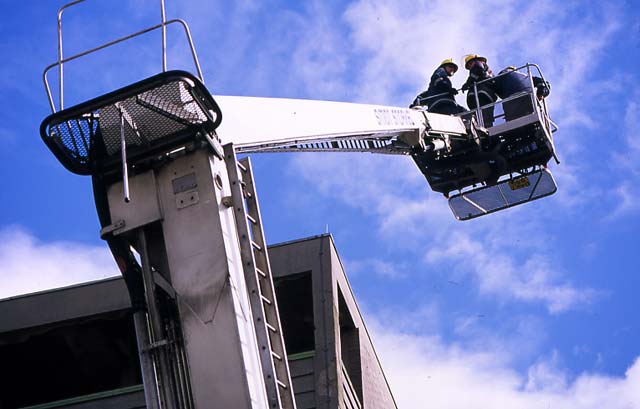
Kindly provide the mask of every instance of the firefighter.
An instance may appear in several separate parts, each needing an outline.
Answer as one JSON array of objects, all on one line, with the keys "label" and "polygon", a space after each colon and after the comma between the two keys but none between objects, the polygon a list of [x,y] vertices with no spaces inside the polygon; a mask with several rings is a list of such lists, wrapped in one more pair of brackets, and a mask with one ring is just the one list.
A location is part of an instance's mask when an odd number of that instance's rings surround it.
[{"label": "firefighter", "polygon": [[427,105],[429,112],[439,113],[444,114],[453,115],[466,111],[463,107],[459,106],[455,100],[455,96],[458,92],[452,85],[449,77],[454,75],[458,68],[453,59],[449,58],[442,61],[438,68],[434,72],[431,77],[427,90],[416,97],[410,107]]},{"label": "firefighter", "polygon": [[[492,72],[487,63],[486,58],[476,54],[469,54],[464,58],[465,67],[469,72],[469,76],[462,88],[463,91],[467,91],[467,104],[470,110],[478,109],[478,101],[480,107],[493,103],[497,101],[497,96],[494,90],[495,83],[489,79],[494,77]],[[485,127],[492,127],[494,119],[493,116],[494,106],[482,108],[482,116]]]},{"label": "firefighter", "polygon": [[[536,91],[536,97],[540,100],[548,96],[550,92],[550,86],[548,82],[539,77],[533,76],[531,81],[529,76],[516,70],[515,66],[509,66],[501,71],[495,78],[495,92],[503,100],[521,92],[531,92],[532,81]],[[533,113],[533,107],[530,95],[525,95],[503,102],[505,116],[505,122]]]}]

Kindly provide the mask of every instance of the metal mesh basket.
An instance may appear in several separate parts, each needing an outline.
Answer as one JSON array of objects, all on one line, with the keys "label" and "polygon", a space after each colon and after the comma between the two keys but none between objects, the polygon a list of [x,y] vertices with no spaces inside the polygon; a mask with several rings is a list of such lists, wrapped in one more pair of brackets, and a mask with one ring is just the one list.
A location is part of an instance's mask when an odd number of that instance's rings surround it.
[{"label": "metal mesh basket", "polygon": [[545,197],[553,194],[558,189],[549,169],[543,168],[520,175],[513,179],[506,179],[495,185],[475,189],[452,196],[449,200],[449,205],[457,220],[467,220]]},{"label": "metal mesh basket", "polygon": [[138,159],[174,149],[204,133],[215,131],[221,120],[220,109],[202,83],[190,74],[182,71],[170,71],[147,79],[103,96],[51,115],[44,120],[40,130],[42,139],[65,167],[72,172],[83,175],[115,169],[121,165],[122,134],[124,134],[128,162],[133,163]]}]

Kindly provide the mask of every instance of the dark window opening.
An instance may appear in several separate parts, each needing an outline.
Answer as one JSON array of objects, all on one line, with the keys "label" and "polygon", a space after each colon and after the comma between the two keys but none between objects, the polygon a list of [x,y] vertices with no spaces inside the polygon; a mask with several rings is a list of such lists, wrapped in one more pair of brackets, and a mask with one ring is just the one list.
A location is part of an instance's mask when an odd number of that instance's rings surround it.
[{"label": "dark window opening", "polygon": [[287,353],[288,355],[315,350],[313,303],[311,271],[303,273],[274,278],[274,282],[279,312]]},{"label": "dark window opening", "polygon": [[128,311],[119,311],[53,325],[46,327],[34,328],[0,335],[0,408],[7,409],[44,403],[142,384],[132,314]]},{"label": "dark window opening", "polygon": [[340,288],[338,288],[338,291],[340,338],[341,359],[350,380],[361,403],[363,399],[362,384],[362,375],[360,349],[359,331],[354,322]]}]

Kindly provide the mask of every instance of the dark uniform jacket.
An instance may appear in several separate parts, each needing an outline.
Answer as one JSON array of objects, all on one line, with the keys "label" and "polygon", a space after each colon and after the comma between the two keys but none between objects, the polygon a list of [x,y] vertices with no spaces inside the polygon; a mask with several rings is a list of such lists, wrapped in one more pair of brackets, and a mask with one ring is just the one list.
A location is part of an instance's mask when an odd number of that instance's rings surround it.
[{"label": "dark uniform jacket", "polygon": [[454,114],[464,110],[456,104],[454,96],[457,93],[453,87],[449,77],[444,67],[440,67],[432,74],[427,91],[419,95],[413,105],[428,105],[428,112],[433,112],[447,114]]},{"label": "dark uniform jacket", "polygon": [[[487,64],[479,60],[475,60],[470,64],[469,71],[469,76],[462,88],[464,90],[468,90],[467,97],[467,103],[470,109],[476,109],[476,101],[474,88],[474,84],[476,83],[493,77],[493,73]],[[478,97],[481,106],[494,102],[498,99],[494,90],[495,85],[493,81],[487,81],[477,85]]]},{"label": "dark uniform jacket", "polygon": [[[532,89],[532,82],[529,76],[523,73],[509,69],[504,69],[495,79],[495,90],[498,96],[504,100],[517,94],[524,92],[531,93]],[[507,122],[535,112],[532,98],[526,94],[525,94],[503,102],[504,117]],[[536,89],[536,95],[539,97],[546,97],[549,93],[549,84],[538,77],[533,77],[533,84]]]},{"label": "dark uniform jacket", "polygon": [[[527,91],[531,91],[531,83],[528,76],[526,74],[516,71],[505,69],[495,78],[495,91],[498,96],[503,99],[520,92]],[[549,95],[549,84],[538,77],[533,76],[533,83],[537,91],[537,95],[540,96],[545,97]]]}]

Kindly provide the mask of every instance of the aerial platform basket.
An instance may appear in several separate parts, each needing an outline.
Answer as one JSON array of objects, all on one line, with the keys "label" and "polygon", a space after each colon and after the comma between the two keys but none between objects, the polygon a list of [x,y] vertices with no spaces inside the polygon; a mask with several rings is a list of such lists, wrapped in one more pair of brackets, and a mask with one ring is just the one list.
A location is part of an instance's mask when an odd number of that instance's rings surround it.
[{"label": "aerial platform basket", "polygon": [[[467,220],[552,195],[558,190],[556,184],[546,164],[552,159],[559,163],[553,140],[553,133],[559,128],[550,118],[546,101],[543,97],[548,95],[548,83],[537,65],[528,63],[521,67],[513,69],[474,84],[477,108],[457,114],[465,123],[478,123],[473,139],[466,135],[448,140],[447,149],[414,150],[411,155],[433,190],[444,194],[449,200],[449,206],[458,220]],[[480,107],[478,84],[487,83],[492,86],[503,77],[517,73],[517,79],[526,81],[528,86],[498,101]],[[534,79],[547,88],[547,95],[539,94]]]},{"label": "aerial platform basket", "polygon": [[44,142],[66,168],[72,172],[81,175],[113,173],[125,163],[141,163],[193,141],[211,141],[212,132],[218,127],[222,118],[220,108],[200,80],[186,71],[167,71],[99,97],[50,115],[41,124],[40,133]]}]

